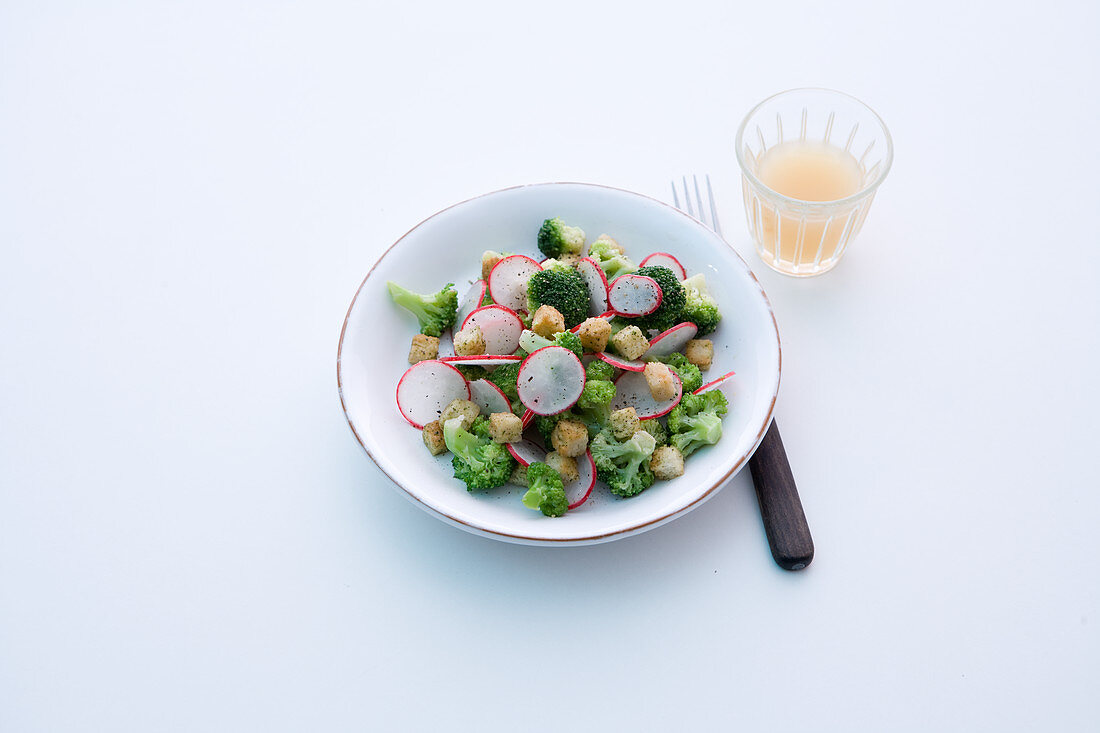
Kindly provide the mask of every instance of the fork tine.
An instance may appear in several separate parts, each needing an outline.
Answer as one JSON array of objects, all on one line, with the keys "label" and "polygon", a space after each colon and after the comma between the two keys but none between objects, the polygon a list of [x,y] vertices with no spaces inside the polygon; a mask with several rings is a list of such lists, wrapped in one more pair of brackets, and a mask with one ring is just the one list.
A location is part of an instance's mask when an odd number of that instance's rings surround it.
[{"label": "fork tine", "polygon": [[722,236],[721,229],[717,213],[715,199],[708,173],[706,176],[706,184],[711,214],[711,221],[712,229],[720,236]]},{"label": "fork tine", "polygon": [[[698,215],[699,220],[705,225],[707,225],[706,215],[701,199],[697,176],[693,175],[693,182],[697,206],[699,214]],[[714,229],[713,227],[708,225],[708,228]]]},{"label": "fork tine", "polygon": [[679,199],[675,181],[671,181],[671,185],[673,196],[674,204],[677,209],[682,209]]},{"label": "fork tine", "polygon": [[690,216],[695,217],[695,213],[693,208],[685,175],[682,180],[684,195],[687,208],[687,212]]}]

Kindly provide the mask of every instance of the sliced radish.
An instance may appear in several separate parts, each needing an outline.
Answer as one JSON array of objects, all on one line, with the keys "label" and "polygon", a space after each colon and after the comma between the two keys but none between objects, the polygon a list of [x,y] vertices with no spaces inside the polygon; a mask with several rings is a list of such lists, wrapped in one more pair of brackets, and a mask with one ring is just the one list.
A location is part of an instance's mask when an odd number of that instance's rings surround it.
[{"label": "sliced radish", "polygon": [[535,413],[531,410],[527,409],[521,417],[521,424],[524,429],[528,427],[535,417]]},{"label": "sliced radish", "polygon": [[663,297],[661,289],[656,281],[646,276],[631,274],[618,276],[611,284],[608,291],[608,301],[612,310],[621,315],[633,317],[648,315],[656,310],[660,305]]},{"label": "sliced radish", "polygon": [[661,266],[670,269],[676,276],[678,280],[682,281],[687,278],[686,271],[678,259],[669,253],[661,252],[656,252],[641,260],[640,267],[653,266]]},{"label": "sliced radish", "polygon": [[403,375],[397,385],[396,394],[397,405],[403,417],[416,428],[421,429],[428,423],[439,418],[443,410],[455,399],[470,399],[471,392],[468,384],[460,372],[454,367],[439,360],[426,360],[413,365]]},{"label": "sliced radish", "polygon": [[581,257],[576,268],[585,281],[589,295],[589,316],[596,316],[608,311],[608,282],[605,274],[601,267],[593,260],[587,257]]},{"label": "sliced radish", "polygon": [[510,402],[504,392],[494,384],[484,379],[479,379],[469,383],[472,401],[479,406],[483,414],[488,415],[504,412],[511,412]]},{"label": "sliced radish", "polygon": [[591,494],[596,482],[597,471],[590,451],[586,451],[585,455],[576,459],[579,475],[579,479],[566,485],[566,495],[569,502],[568,509],[573,510],[585,503]]},{"label": "sliced radish", "polygon": [[632,372],[640,372],[644,371],[646,362],[639,360],[632,360],[621,357],[605,351],[595,354],[597,358],[621,370]]},{"label": "sliced radish", "polygon": [[651,357],[664,356],[681,351],[698,333],[697,325],[689,322],[685,322],[674,326],[651,339],[649,349],[644,356]]},{"label": "sliced radish", "polygon": [[503,365],[509,363],[513,363],[521,361],[523,357],[503,354],[490,354],[488,355],[472,355],[439,357],[442,362],[453,364],[461,364],[469,366],[480,366],[490,368]]},{"label": "sliced radish", "polygon": [[453,333],[451,329],[449,329],[440,334],[437,356],[442,359],[454,355],[453,338]]},{"label": "sliced radish", "polygon": [[495,304],[478,308],[471,312],[463,322],[461,328],[465,330],[466,326],[477,325],[481,330],[486,344],[485,355],[511,355],[516,351],[523,328],[522,320],[516,312],[502,305]]},{"label": "sliced radish", "polygon": [[679,403],[682,395],[682,384],[674,371],[669,369],[676,383],[676,392],[671,399],[659,401],[654,399],[644,374],[637,372],[625,372],[615,381],[616,389],[616,394],[610,405],[612,411],[633,406],[639,418],[645,419],[663,416]]},{"label": "sliced radish", "polygon": [[532,258],[522,255],[511,255],[500,260],[490,272],[488,284],[490,294],[495,303],[502,305],[513,310],[526,309],[528,281],[533,274],[541,270],[541,266]]},{"label": "sliced radish", "polygon": [[568,409],[579,399],[585,384],[585,371],[580,359],[571,351],[561,346],[548,346],[531,353],[524,361],[519,370],[517,388],[520,401],[531,411],[539,415],[553,415]]},{"label": "sliced radish", "polygon": [[699,394],[713,389],[735,375],[735,372],[731,371],[721,376],[714,380],[703,385],[695,390],[693,394]]},{"label": "sliced radish", "polygon": [[487,290],[487,286],[484,280],[476,280],[460,302],[456,315],[455,323],[462,324],[469,315],[474,310],[480,307]]},{"label": "sliced radish", "polygon": [[519,441],[507,444],[507,449],[516,461],[527,468],[532,462],[545,462],[547,452],[540,446],[529,440],[525,439]]}]

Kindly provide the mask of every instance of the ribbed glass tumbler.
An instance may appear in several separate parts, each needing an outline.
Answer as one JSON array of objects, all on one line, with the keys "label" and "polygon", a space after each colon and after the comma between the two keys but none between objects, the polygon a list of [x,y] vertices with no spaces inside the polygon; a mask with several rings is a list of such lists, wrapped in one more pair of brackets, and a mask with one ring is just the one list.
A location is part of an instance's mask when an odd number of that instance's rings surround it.
[{"label": "ribbed glass tumbler", "polygon": [[[855,98],[829,89],[792,89],[766,99],[749,112],[736,133],[736,155],[742,171],[743,196],[748,224],[761,260],[779,273],[802,277],[819,275],[835,267],[864,223],[876,191],[890,169],[893,157],[892,141],[884,122],[873,110]],[[838,161],[850,163],[854,178],[851,193],[830,201],[792,197],[770,187],[761,180],[761,164],[768,152],[781,145],[785,147],[772,158],[806,149],[816,156],[837,156]],[[799,175],[796,161],[793,175]]]}]

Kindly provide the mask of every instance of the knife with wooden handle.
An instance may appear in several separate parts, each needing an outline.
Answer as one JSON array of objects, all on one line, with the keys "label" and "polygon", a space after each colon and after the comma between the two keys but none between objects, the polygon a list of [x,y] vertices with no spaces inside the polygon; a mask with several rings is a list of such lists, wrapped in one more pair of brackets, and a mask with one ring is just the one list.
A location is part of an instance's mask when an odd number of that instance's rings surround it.
[{"label": "knife with wooden handle", "polygon": [[749,462],[751,472],[767,538],[775,562],[784,569],[794,571],[803,569],[812,561],[814,554],[813,542],[793,476],[776,422],[773,420],[762,441]]}]

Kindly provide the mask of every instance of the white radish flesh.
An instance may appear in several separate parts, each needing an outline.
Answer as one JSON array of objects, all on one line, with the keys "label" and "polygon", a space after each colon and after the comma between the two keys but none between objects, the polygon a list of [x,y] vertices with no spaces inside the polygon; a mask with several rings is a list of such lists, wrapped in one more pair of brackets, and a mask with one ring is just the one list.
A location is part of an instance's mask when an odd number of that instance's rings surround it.
[{"label": "white radish flesh", "polygon": [[672,327],[651,339],[650,347],[644,356],[649,357],[665,356],[682,351],[689,341],[697,336],[698,330],[696,324],[685,322]]},{"label": "white radish flesh", "polygon": [[662,292],[657,282],[651,278],[640,275],[628,274],[619,276],[611,284],[608,291],[608,301],[612,310],[621,315],[633,317],[648,315],[656,310],[660,305],[663,297]]},{"label": "white radish flesh", "polygon": [[485,353],[489,355],[511,355],[516,351],[523,328],[522,320],[514,311],[501,305],[491,305],[476,309],[462,322],[462,330],[474,324],[481,329],[486,344]]},{"label": "white radish flesh", "polygon": [[479,280],[474,283],[460,302],[456,315],[455,323],[459,325],[463,323],[470,313],[480,307],[487,291],[487,286],[484,280]]},{"label": "white radish flesh", "polygon": [[676,391],[672,398],[658,401],[654,399],[644,374],[640,372],[625,372],[616,381],[616,394],[610,405],[612,411],[629,407],[634,408],[639,418],[645,419],[663,416],[679,403],[682,395],[682,384],[675,372],[670,369],[669,371],[675,382]]},{"label": "white radish flesh", "polygon": [[678,280],[682,281],[687,278],[686,271],[678,259],[669,253],[661,252],[650,254],[640,262],[640,266],[644,267],[649,266],[661,266],[670,269],[676,276]]},{"label": "white radish flesh", "polygon": [[694,391],[694,394],[701,394],[717,387],[735,375],[735,372],[731,371],[721,376],[714,380],[703,385]]},{"label": "white radish flesh", "polygon": [[470,399],[470,389],[466,380],[456,368],[438,360],[426,360],[413,365],[404,374],[398,383],[396,391],[397,405],[403,417],[416,428],[421,429],[428,423],[438,419],[445,408],[456,399]]},{"label": "white radish flesh", "polygon": [[[439,340],[439,345],[437,354],[439,358],[446,358],[454,355],[453,338],[453,333],[451,328],[441,333]],[[456,320],[456,325],[461,322]]]},{"label": "white radish flesh", "polygon": [[565,485],[566,495],[568,502],[568,509],[573,510],[585,503],[591,494],[596,482],[597,472],[590,451],[586,451],[585,455],[577,458],[576,461],[579,475],[579,479]]},{"label": "white radish flesh", "polygon": [[511,412],[510,403],[502,390],[494,384],[484,379],[479,379],[469,383],[472,401],[479,406],[483,414],[487,416],[496,413]]},{"label": "white radish flesh", "polygon": [[491,368],[502,365],[522,361],[521,357],[510,355],[467,355],[463,356],[448,356],[439,358],[443,362],[455,365],[478,366],[487,368]]},{"label": "white radish flesh", "polygon": [[644,371],[646,362],[639,360],[632,360],[621,357],[608,352],[599,352],[596,357],[614,367],[625,371],[636,372],[640,372]]},{"label": "white radish flesh", "polygon": [[516,311],[527,309],[527,286],[531,276],[542,269],[539,263],[529,257],[522,255],[511,255],[502,259],[495,265],[490,273],[488,285],[491,296],[494,302]]},{"label": "white radish flesh", "polygon": [[605,273],[595,261],[587,257],[583,257],[578,261],[576,268],[586,283],[589,295],[589,316],[598,316],[608,310],[608,284]]},{"label": "white radish flesh", "polygon": [[523,440],[507,444],[507,449],[517,462],[526,467],[535,462],[545,462],[547,453],[544,449],[530,440],[525,439]]},{"label": "white radish flesh", "polygon": [[532,412],[539,415],[553,415],[568,409],[579,399],[585,383],[585,370],[579,358],[568,349],[557,346],[550,346],[538,350],[529,355],[521,365],[518,375],[517,389],[520,401]]}]

